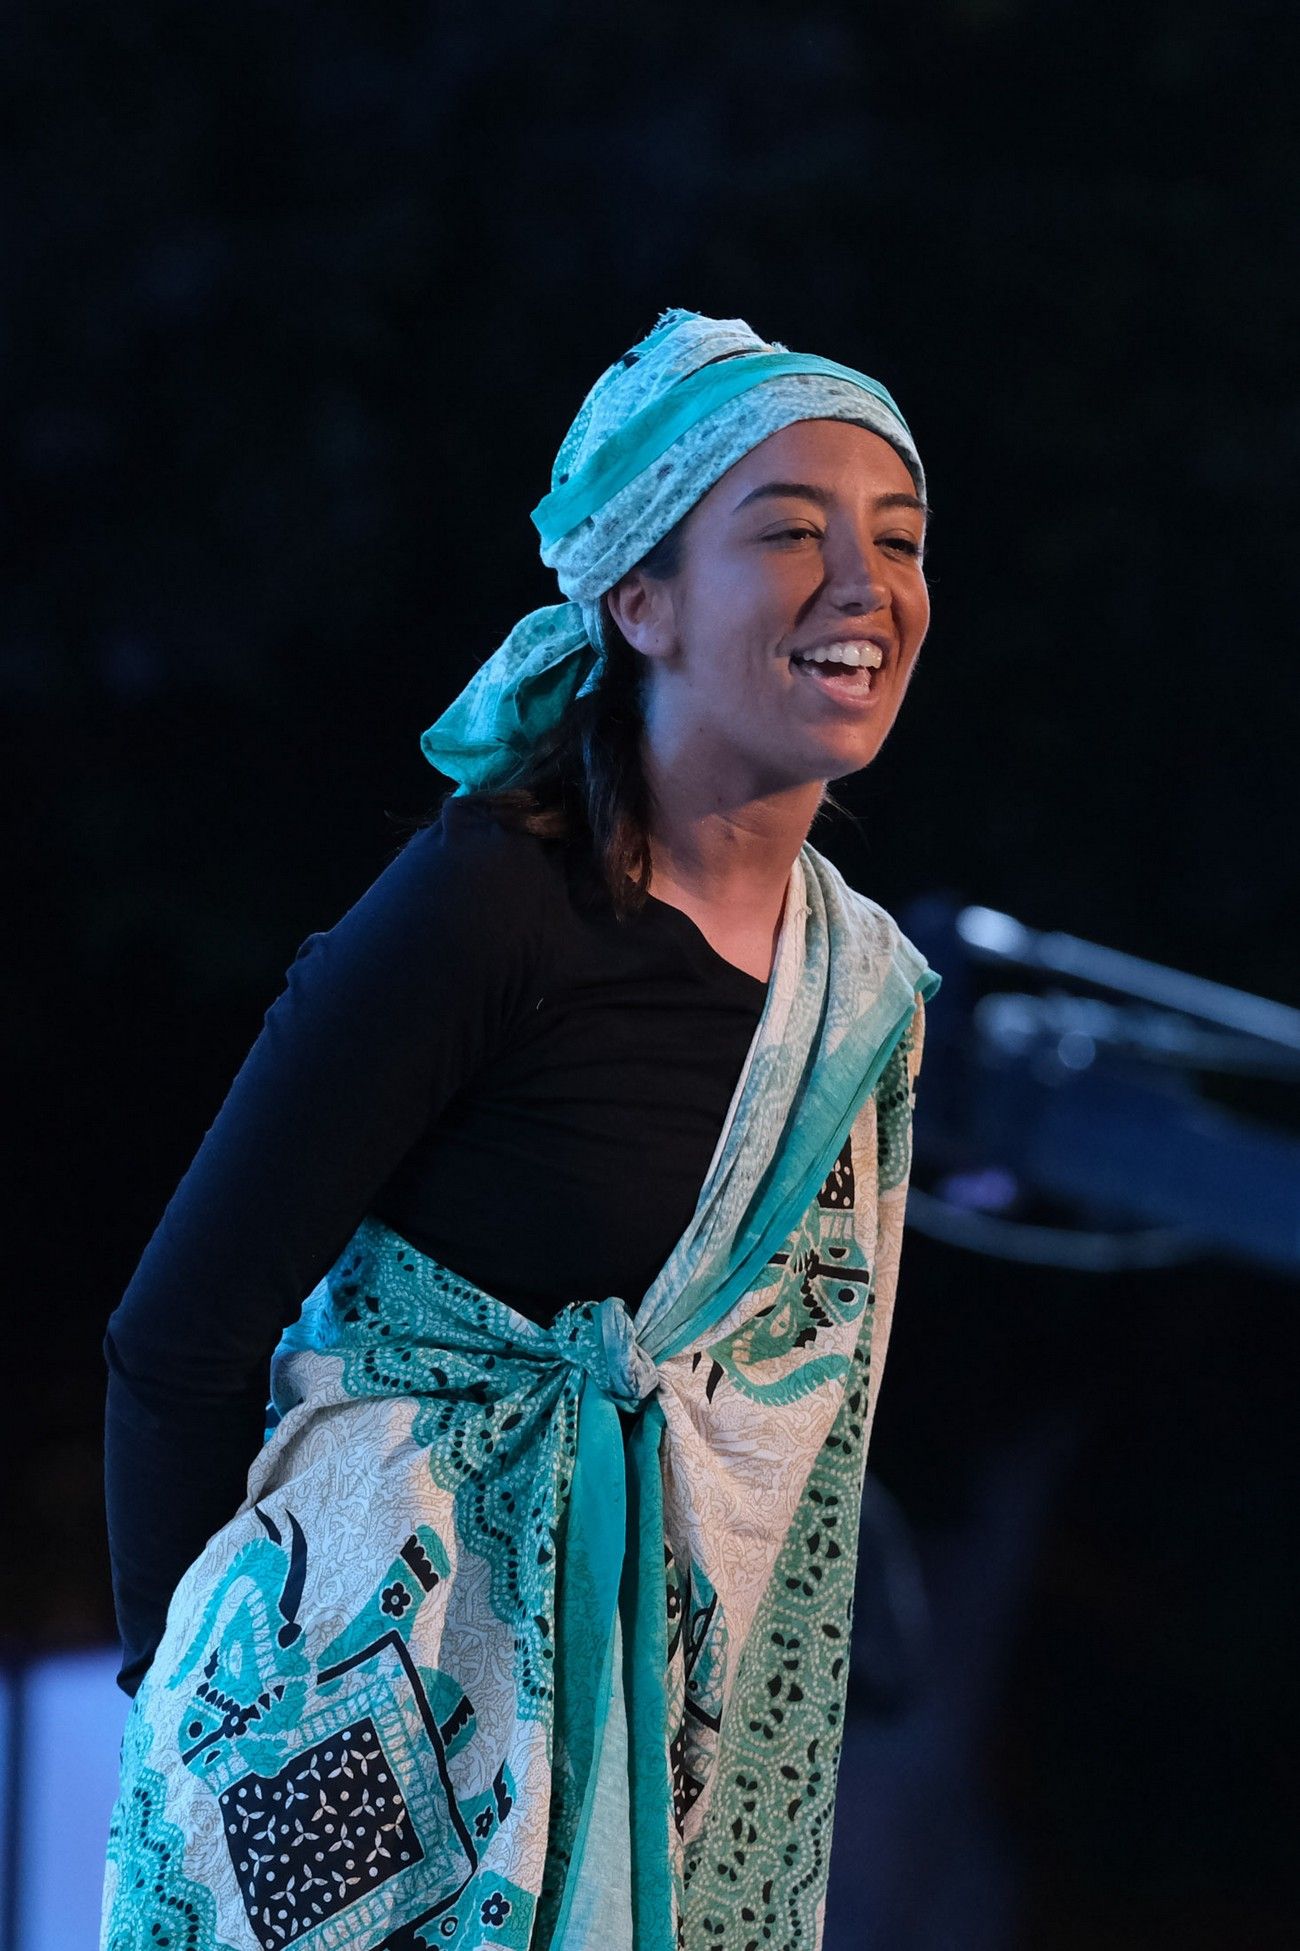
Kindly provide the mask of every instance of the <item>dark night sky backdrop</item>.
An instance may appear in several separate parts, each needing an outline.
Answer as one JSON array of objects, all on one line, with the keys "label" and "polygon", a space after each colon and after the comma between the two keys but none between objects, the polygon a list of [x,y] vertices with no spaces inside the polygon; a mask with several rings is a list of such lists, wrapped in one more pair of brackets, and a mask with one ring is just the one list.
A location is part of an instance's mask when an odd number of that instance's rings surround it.
[{"label": "dark night sky backdrop", "polygon": [[[947,4],[431,7],[127,1],[96,12],[47,0],[9,20],[0,89],[7,146],[4,367],[10,385],[9,584],[0,630],[7,789],[21,832],[3,1015],[18,1120],[16,1305],[9,1337],[17,1549],[6,1555],[4,1631],[11,1645],[76,1644],[111,1632],[98,1472],[102,1325],[305,936],[356,899],[439,792],[417,736],[523,611],[558,596],[529,523],[561,435],[594,376],[672,304],[747,318],[763,334],[876,372],[903,404],[931,477],[933,626],[902,717],[879,763],[840,791],[859,818],[819,842],[891,911],[934,888],[1297,1004],[1295,505],[1299,435],[1295,12],[1280,6],[947,0]],[[1042,1403],[1069,1402],[1088,1438],[1055,1508],[991,1766],[1016,1829],[1030,1839],[1044,1945],[1267,1944],[1288,1899],[1281,1810],[1289,1789],[1274,1717],[1285,1668],[1280,1484],[1296,1351],[1295,1285],[1224,1266],[1102,1281],[980,1266],[910,1235],[873,1464],[919,1525],[943,1523],[974,1448]]]}]

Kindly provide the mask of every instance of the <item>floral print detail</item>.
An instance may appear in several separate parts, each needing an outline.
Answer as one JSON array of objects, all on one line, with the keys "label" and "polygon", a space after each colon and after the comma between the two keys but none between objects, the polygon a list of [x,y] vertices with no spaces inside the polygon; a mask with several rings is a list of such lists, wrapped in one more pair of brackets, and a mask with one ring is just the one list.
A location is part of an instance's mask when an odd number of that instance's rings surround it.
[{"label": "floral print detail", "polygon": [[499,1929],[511,1912],[512,1905],[502,1892],[498,1890],[490,1894],[482,1904],[480,1915],[482,1924]]},{"label": "floral print detail", "polygon": [[412,1604],[412,1595],[407,1587],[399,1583],[395,1583],[383,1590],[381,1597],[381,1608],[385,1614],[399,1620]]},{"label": "floral print detail", "polygon": [[296,1757],[278,1775],[266,1778],[252,1771],[219,1796],[228,1848],[253,1930],[264,1951],[273,1951],[336,1916],[365,1892],[374,1890],[417,1860],[420,1850],[408,1808],[370,1720],[365,1718]]}]

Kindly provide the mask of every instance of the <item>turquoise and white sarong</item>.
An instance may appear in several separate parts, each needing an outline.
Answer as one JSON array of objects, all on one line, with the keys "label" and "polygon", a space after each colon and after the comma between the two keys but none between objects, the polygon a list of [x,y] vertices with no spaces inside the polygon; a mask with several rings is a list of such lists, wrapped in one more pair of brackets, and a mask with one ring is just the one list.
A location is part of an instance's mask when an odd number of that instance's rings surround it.
[{"label": "turquoise and white sarong", "polygon": [[633,1317],[621,1296],[567,1306],[548,1329],[529,1321],[367,1216],[278,1347],[271,1366],[272,1428],[249,1473],[247,1499],[179,1581],[158,1653],[130,1710],[109,1845],[101,1945],[115,1951],[424,1951],[499,1946],[561,1951],[738,1951],[820,1944],[845,1689],[862,1473],[897,1282],[925,1004],[940,980],[888,916],[807,845],[794,864],[768,997],[691,1224]]}]

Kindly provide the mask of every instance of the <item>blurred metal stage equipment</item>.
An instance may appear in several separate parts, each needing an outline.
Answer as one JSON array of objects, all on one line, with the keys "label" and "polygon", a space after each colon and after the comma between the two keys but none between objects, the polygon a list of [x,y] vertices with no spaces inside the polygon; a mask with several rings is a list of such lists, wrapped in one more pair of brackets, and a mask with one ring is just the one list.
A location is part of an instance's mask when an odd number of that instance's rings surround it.
[{"label": "blurred metal stage equipment", "polygon": [[[1004,913],[932,894],[899,912],[900,925],[944,978],[928,1017],[906,1225],[946,1246],[1009,1262],[1104,1275],[1126,1269],[1176,1266],[1206,1256],[1291,1273],[1300,1271],[1300,1138],[1219,1106],[1198,1088],[1198,1073],[1300,1084],[1300,1010],[1056,931],[1036,931]],[[826,1951],[1009,1951],[1017,1944],[1021,1867],[988,1802],[983,1765],[1044,1531],[1086,1429],[1083,1412],[1027,1400],[1019,1426],[960,1455],[961,1519],[930,1530],[917,1526],[869,1468],[862,1509],[849,1698],[827,1916]]]},{"label": "blurred metal stage equipment", "polygon": [[[1168,1264],[1210,1254],[1287,1273],[1300,1271],[1300,1138],[1216,1106],[1197,1087],[1194,1074],[1211,1072],[1300,1085],[1300,1010],[1065,934],[1035,930],[996,910],[930,897],[909,907],[899,923],[945,977],[927,1023],[924,1096],[917,1136],[930,1187],[912,1185],[907,1224],[947,1244],[1008,1259],[1097,1271]],[[1037,1198],[1077,1211],[1078,1226],[1028,1224],[1008,1212]]]}]

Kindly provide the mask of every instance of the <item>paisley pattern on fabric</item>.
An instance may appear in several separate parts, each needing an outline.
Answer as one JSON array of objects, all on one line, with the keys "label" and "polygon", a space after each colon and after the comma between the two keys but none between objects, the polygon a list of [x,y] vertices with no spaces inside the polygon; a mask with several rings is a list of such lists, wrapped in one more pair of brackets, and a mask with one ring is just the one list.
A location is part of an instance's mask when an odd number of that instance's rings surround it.
[{"label": "paisley pattern on fabric", "polygon": [[795,881],[767,1005],[692,1225],[633,1319],[621,1299],[576,1303],[542,1329],[366,1217],[275,1352],[269,1438],[249,1472],[247,1500],[180,1580],[159,1652],[130,1711],[108,1853],[101,1946],[120,1951],[172,1943],[189,1951],[426,1951],[433,1945],[611,1951],[814,1946],[819,1943],[843,1702],[862,1469],[896,1286],[924,1000],[938,981],[891,924],[808,849]]},{"label": "paisley pattern on fabric", "polygon": [[214,1902],[208,1891],[184,1872],[185,1840],[180,1828],[166,1817],[167,1785],[164,1775],[147,1763],[153,1736],[147,1721],[131,1711],[122,1743],[122,1788],[112,1814],[108,1844],[104,1905],[118,1920],[112,1942],[123,1951],[165,1946],[180,1951],[231,1951],[214,1931]]},{"label": "paisley pattern on fabric", "polygon": [[[686,1903],[682,1940],[694,1951],[802,1951],[821,1942],[847,1677],[863,1473],[889,1317],[867,1308],[839,1411],[811,1473],[751,1631],[717,1760],[720,1783],[707,1821],[694,1835],[685,1866]],[[880,1184],[875,1272],[881,1293],[892,1293],[896,1281],[905,1191]],[[886,1070],[876,1097],[913,1104],[920,1029],[913,1028]]]}]

